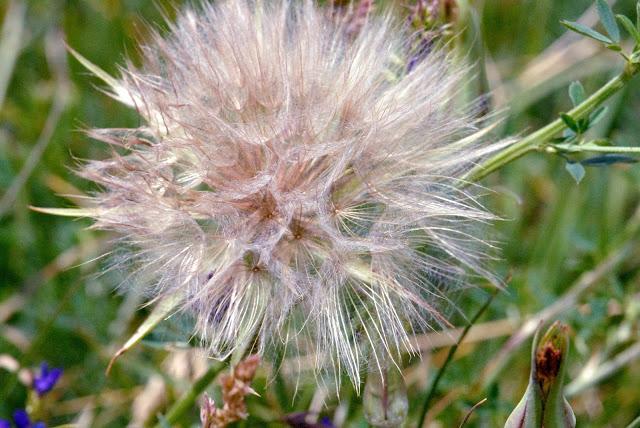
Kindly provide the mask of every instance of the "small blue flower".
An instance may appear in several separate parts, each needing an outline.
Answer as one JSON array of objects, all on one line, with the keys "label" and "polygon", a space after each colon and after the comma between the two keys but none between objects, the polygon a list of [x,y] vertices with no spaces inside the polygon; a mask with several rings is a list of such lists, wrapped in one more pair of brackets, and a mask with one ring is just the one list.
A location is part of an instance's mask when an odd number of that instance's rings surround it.
[{"label": "small blue flower", "polygon": [[321,418],[320,423],[321,427],[328,428],[335,428],[335,426],[329,417],[326,416]]},{"label": "small blue flower", "polygon": [[0,419],[0,428],[11,428],[11,424],[10,421],[4,419]]},{"label": "small blue flower", "polygon": [[286,416],[285,415],[284,422],[293,428],[335,428],[335,426],[329,417],[322,417],[319,422],[315,423],[310,423],[305,420],[309,414],[308,412],[299,412],[297,413],[293,413]]},{"label": "small blue flower", "polygon": [[31,428],[31,422],[29,417],[27,413],[24,409],[19,409],[14,411],[13,415],[13,419],[15,424],[17,428]]},{"label": "small blue flower", "polygon": [[62,374],[63,370],[60,368],[52,368],[51,370],[46,362],[42,362],[40,369],[40,374],[34,377],[33,383],[33,387],[39,396],[41,396],[50,391],[55,385],[59,379]]},{"label": "small blue flower", "polygon": [[[16,428],[46,428],[46,425],[42,422],[32,423],[27,412],[23,409],[19,409],[13,412],[13,420]],[[0,428],[10,428],[10,425],[8,421],[0,420]],[[2,424],[6,422],[5,426]]]}]

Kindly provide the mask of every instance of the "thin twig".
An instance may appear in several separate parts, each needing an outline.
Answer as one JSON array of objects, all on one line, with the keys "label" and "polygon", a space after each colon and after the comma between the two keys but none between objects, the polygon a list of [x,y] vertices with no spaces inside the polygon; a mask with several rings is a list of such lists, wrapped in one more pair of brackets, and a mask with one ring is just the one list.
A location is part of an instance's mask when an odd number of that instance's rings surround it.
[{"label": "thin twig", "polygon": [[463,427],[466,423],[470,417],[473,412],[487,401],[487,398],[484,398],[473,406],[467,413],[459,426],[459,428],[463,428]]},{"label": "thin twig", "polygon": [[499,290],[495,288],[492,292],[485,303],[469,322],[463,331],[458,341],[451,347],[444,363],[439,370],[430,389],[424,402],[423,403],[417,426],[419,428],[423,426],[430,403],[435,395],[439,383],[450,362],[451,362],[455,353],[469,331],[490,305],[497,294]]}]

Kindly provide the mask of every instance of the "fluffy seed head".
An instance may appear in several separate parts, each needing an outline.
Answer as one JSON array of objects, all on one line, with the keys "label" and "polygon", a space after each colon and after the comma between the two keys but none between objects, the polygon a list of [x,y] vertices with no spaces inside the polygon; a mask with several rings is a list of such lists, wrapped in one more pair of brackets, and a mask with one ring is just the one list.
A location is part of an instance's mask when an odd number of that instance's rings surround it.
[{"label": "fluffy seed head", "polygon": [[263,353],[274,345],[316,358],[318,368],[333,367],[347,373],[357,386],[363,362],[387,360],[412,349],[411,335],[445,321],[436,309],[447,300],[447,289],[464,283],[464,271],[487,276],[481,265],[486,251],[483,240],[473,233],[473,225],[492,218],[466,191],[460,190],[461,176],[497,145],[482,143],[471,108],[458,105],[466,73],[440,52],[432,52],[408,69],[407,35],[392,17],[369,18],[356,33],[309,1],[294,4],[284,1],[229,0],[183,12],[165,37],[157,35],[144,49],[143,67],[126,66],[119,81],[106,79],[113,97],[137,109],[145,124],[136,129],[103,129],[90,131],[92,136],[114,146],[112,158],[86,163],[80,174],[101,185],[94,197],[96,228],[116,231],[128,248],[126,257],[135,272],[130,281],[152,299],[175,298],[197,319],[197,330],[215,356],[222,357],[255,341]]}]

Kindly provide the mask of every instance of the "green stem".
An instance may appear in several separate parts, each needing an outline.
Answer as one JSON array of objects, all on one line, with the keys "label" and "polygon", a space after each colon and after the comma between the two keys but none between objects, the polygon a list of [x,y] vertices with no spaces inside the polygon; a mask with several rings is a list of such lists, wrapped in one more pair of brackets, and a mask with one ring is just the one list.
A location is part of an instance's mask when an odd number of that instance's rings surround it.
[{"label": "green stem", "polygon": [[615,153],[640,153],[640,146],[636,147],[628,146],[603,146],[592,144],[577,145],[575,144],[554,144],[551,148],[564,152],[569,153],[592,152]]},{"label": "green stem", "polygon": [[[223,362],[218,364],[213,364],[191,387],[168,411],[165,417],[166,421],[172,426],[177,423],[186,412],[193,409],[196,400],[216,377],[226,366]],[[157,424],[154,428],[161,428],[161,424]]]},{"label": "green stem", "polygon": [[[540,149],[556,135],[568,127],[561,118],[559,118],[519,140],[472,169],[463,179],[466,183],[476,182],[509,163],[532,151]],[[623,72],[609,81],[601,88],[580,104],[567,113],[574,119],[578,120],[586,117],[605,101],[625,86],[626,83],[640,71],[640,65],[628,63]]]},{"label": "green stem", "polygon": [[483,306],[478,311],[465,327],[456,343],[451,347],[444,363],[439,370],[427,395],[423,403],[420,415],[416,427],[421,428],[424,424],[429,405],[435,395],[439,383],[450,362],[451,362],[455,353],[473,325],[474,325],[490,305],[497,294],[498,289],[494,289]]}]

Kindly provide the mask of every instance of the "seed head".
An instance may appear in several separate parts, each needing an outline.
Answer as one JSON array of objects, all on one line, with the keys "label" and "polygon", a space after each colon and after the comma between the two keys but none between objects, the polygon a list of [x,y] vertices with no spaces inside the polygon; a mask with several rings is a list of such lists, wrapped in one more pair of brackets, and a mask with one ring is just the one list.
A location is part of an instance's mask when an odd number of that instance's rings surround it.
[{"label": "seed head", "polygon": [[358,384],[363,361],[378,361],[414,350],[411,335],[447,321],[438,311],[452,287],[464,284],[465,272],[488,276],[482,265],[488,244],[473,231],[476,225],[492,218],[461,185],[462,174],[498,146],[481,142],[484,131],[477,131],[473,105],[460,106],[460,94],[468,74],[443,52],[430,52],[408,71],[408,36],[390,14],[364,20],[355,35],[351,23],[334,19],[312,2],[228,0],[183,11],[166,36],[156,35],[144,49],[143,67],[126,66],[119,81],[107,79],[112,97],[137,109],[145,124],[136,129],[98,129],[90,135],[115,147],[111,159],[89,162],[80,173],[102,187],[94,196],[96,228],[116,231],[127,247],[125,261],[133,266],[130,282],[154,300],[178,295],[184,309],[196,315],[198,332],[214,356],[223,357],[251,343],[259,343],[259,353],[277,347],[316,357],[317,368],[335,367]]}]

